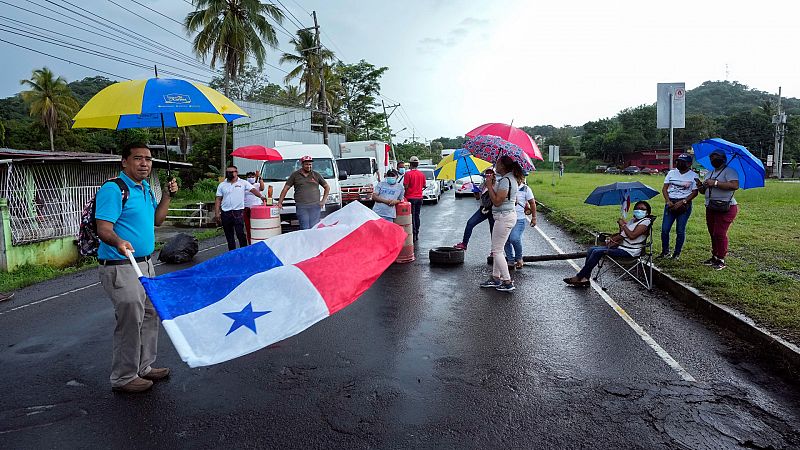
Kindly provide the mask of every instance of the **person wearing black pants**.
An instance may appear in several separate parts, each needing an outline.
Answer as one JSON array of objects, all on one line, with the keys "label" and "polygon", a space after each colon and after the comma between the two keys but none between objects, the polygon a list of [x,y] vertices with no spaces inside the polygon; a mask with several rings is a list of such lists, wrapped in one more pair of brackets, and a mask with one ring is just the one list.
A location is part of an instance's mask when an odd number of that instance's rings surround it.
[{"label": "person wearing black pants", "polygon": [[423,203],[423,199],[408,199],[411,205],[412,218],[413,236],[413,240],[416,241],[418,240],[420,225],[420,218],[421,208]]},{"label": "person wearing black pants", "polygon": [[248,246],[247,239],[244,227],[244,210],[233,210],[229,211],[223,211],[221,214],[221,222],[227,242],[229,250],[234,250],[236,247],[236,239],[238,239],[239,245],[241,247]]},{"label": "person wearing black pants", "polygon": [[226,169],[226,180],[218,185],[215,202],[215,222],[223,226],[229,250],[237,249],[235,235],[241,247],[248,245],[244,227],[245,192],[249,192],[266,203],[266,200],[259,189],[245,180],[238,178],[238,169],[232,165]]},{"label": "person wearing black pants", "polygon": [[412,211],[413,240],[417,241],[419,236],[420,222],[420,213],[423,202],[423,193],[426,183],[426,179],[424,174],[418,170],[419,160],[415,155],[410,158],[411,170],[405,173],[402,180],[404,186],[406,199],[410,202]]}]

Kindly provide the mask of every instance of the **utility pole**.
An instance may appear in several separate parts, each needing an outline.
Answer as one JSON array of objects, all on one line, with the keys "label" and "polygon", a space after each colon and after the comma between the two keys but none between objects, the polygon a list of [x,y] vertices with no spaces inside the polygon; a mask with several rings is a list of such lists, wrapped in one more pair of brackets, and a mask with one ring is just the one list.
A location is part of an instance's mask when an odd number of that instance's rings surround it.
[{"label": "utility pole", "polygon": [[317,21],[316,11],[312,11],[313,21],[314,19],[315,37],[316,49],[318,58],[319,68],[320,88],[319,101],[321,105],[323,117],[323,141],[326,146],[329,143],[328,136],[328,114],[326,92],[324,69],[324,63],[322,60],[322,49],[320,37],[320,28]]},{"label": "utility pole", "polygon": [[785,131],[785,125],[786,119],[781,110],[782,88],[779,86],[779,94],[777,108],[777,114],[773,116],[772,123],[775,124],[775,139],[773,159],[773,165],[772,174],[779,179],[781,178],[782,174],[783,139]]},{"label": "utility pole", "polygon": [[392,108],[392,112],[387,115],[387,107],[384,102],[385,101],[381,100],[383,109],[386,127],[388,131],[389,135],[389,143],[392,150],[392,157],[397,163],[397,159],[393,143],[392,135],[391,130],[389,123],[389,118],[400,105],[399,103],[396,105],[390,105],[389,108]]}]

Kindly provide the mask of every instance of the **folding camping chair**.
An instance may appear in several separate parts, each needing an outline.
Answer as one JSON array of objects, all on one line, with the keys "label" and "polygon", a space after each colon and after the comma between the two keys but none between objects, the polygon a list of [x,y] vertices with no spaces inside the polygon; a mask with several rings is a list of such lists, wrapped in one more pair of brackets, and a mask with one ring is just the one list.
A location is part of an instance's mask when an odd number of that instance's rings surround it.
[{"label": "folding camping chair", "polygon": [[[656,220],[657,216],[650,215],[651,221],[647,231],[646,238],[640,245],[642,250],[638,257],[624,257],[605,255],[600,261],[596,269],[595,275],[593,279],[600,284],[601,288],[605,290],[612,284],[626,276],[629,276],[648,290],[652,290],[653,284],[653,266],[652,261],[653,225]],[[596,246],[602,240],[609,235],[602,233],[596,238]],[[617,275],[607,272],[616,267],[622,271]]]}]

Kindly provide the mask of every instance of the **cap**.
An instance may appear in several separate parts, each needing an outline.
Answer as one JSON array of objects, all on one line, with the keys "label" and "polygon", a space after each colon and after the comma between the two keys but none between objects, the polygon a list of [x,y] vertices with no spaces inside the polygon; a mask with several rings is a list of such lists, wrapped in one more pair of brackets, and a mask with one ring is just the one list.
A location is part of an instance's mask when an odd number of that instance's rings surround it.
[{"label": "cap", "polygon": [[727,156],[725,152],[721,149],[714,149],[709,155],[709,156],[713,155],[717,155],[721,156],[727,160]]},{"label": "cap", "polygon": [[313,158],[311,156],[307,155],[300,157],[300,162],[313,161]]},{"label": "cap", "polygon": [[417,163],[419,162],[419,158],[416,156],[411,156],[409,160],[411,162],[417,162]]},{"label": "cap", "polygon": [[684,161],[690,163],[692,163],[693,159],[694,158],[690,155],[686,153],[682,153],[684,154],[679,155],[677,159],[678,160]]}]

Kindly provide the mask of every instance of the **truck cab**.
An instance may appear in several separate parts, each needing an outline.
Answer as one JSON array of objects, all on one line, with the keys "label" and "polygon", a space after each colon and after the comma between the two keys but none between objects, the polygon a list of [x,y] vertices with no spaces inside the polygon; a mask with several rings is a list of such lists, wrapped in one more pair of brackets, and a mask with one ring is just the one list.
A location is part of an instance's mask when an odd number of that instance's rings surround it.
[{"label": "truck cab", "polygon": [[341,157],[336,160],[338,170],[342,173],[347,172],[347,179],[341,182],[342,192],[342,203],[346,204],[352,201],[359,201],[368,205],[373,205],[372,197],[375,187],[383,178],[385,173],[389,168],[389,146],[385,142],[374,141],[362,141],[348,142],[340,144]]},{"label": "truck cab", "polygon": [[[313,157],[313,170],[321,174],[331,188],[321,215],[323,217],[341,208],[342,202],[339,171],[335,162],[333,154],[329,147],[323,144],[295,144],[275,147],[281,154],[284,159],[277,161],[265,161],[262,167],[261,174],[265,184],[273,188],[273,204],[277,204],[286,181],[293,172],[301,168],[300,157],[307,155]],[[297,220],[294,196],[294,188],[290,188],[285,198],[281,212],[281,221],[285,224],[295,225]]]}]

